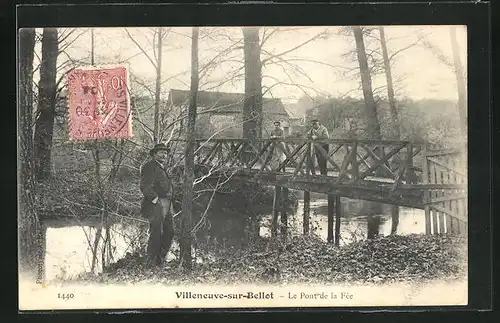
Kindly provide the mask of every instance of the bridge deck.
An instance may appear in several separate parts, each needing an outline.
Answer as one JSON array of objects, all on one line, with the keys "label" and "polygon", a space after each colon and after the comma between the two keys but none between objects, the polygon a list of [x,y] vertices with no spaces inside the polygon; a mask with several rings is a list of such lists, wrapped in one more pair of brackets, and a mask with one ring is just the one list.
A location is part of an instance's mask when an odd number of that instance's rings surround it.
[{"label": "bridge deck", "polygon": [[394,180],[386,178],[382,178],[371,176],[367,177],[361,182],[355,183],[351,180],[345,181],[338,181],[339,172],[330,170],[326,175],[294,175],[294,168],[287,167],[282,171],[278,172],[274,171],[261,171],[261,166],[257,165],[249,169],[234,167],[230,167],[227,164],[226,167],[219,167],[216,173],[218,178],[222,172],[228,177],[271,186],[280,186],[292,189],[335,195],[356,199],[363,199],[371,201],[404,206],[422,209],[424,208],[423,195],[423,188],[402,182],[397,189],[393,190]]},{"label": "bridge deck", "polygon": [[[322,193],[423,209],[434,208],[434,210],[466,221],[466,187],[467,179],[463,148],[431,149],[428,144],[414,143],[407,141],[332,139],[322,143],[305,139],[213,139],[201,139],[196,141],[196,163],[210,169],[211,178],[231,177],[272,186],[281,186],[299,190]],[[327,174],[321,176],[318,168],[320,156],[326,164]]]}]

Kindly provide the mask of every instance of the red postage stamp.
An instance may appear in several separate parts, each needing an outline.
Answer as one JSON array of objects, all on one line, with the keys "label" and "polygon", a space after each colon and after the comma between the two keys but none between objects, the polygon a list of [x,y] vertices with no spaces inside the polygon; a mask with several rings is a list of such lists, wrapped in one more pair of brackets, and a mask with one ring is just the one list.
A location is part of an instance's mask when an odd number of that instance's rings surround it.
[{"label": "red postage stamp", "polygon": [[68,82],[69,104],[69,135],[72,140],[86,140],[110,138],[124,138],[132,136],[132,120],[129,93],[128,90],[128,75],[126,67],[117,67],[115,68],[83,69],[75,69],[67,73]]}]

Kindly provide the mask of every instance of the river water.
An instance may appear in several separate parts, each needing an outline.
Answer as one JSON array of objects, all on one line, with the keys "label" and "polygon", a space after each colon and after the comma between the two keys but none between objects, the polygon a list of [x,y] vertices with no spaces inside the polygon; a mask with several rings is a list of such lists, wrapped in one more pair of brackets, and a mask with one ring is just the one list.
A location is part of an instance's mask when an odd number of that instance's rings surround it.
[{"label": "river water", "polygon": [[[47,221],[46,242],[46,280],[69,278],[81,273],[90,271],[92,260],[92,247],[94,238],[97,231],[95,224],[63,220]],[[111,228],[111,232],[114,260],[118,260],[133,248],[139,241],[147,238],[147,223],[136,224],[116,223]],[[341,233],[340,246],[366,238],[367,220],[365,216],[346,216],[341,219]],[[400,217],[397,234],[425,233],[424,211],[415,209],[400,208]],[[311,231],[326,241],[327,233],[326,199],[311,200]],[[289,215],[289,230],[297,234],[302,233],[302,219],[303,205],[300,201],[294,215]],[[391,228],[391,218],[389,214],[381,214],[380,235],[389,235]],[[263,217],[260,232],[261,236],[267,236],[271,233],[269,227],[271,220],[271,215]],[[96,258],[97,268],[100,268],[100,256]],[[175,257],[172,253],[168,257]]]},{"label": "river water", "polygon": [[[361,240],[366,239],[367,231],[367,217],[359,215],[347,215],[341,218],[340,233],[340,239],[339,243],[341,246]],[[400,213],[397,234],[403,235],[425,233],[425,227],[424,210],[400,207]],[[319,199],[310,203],[310,224],[311,232],[313,232],[323,240],[327,242],[327,232],[328,220],[326,214],[326,209],[328,203],[326,199]],[[299,234],[302,232],[303,218],[303,202],[299,201],[298,207],[296,212],[288,217],[291,229],[294,233]],[[381,222],[379,234],[383,236],[390,234],[392,223],[390,214],[380,214]],[[270,224],[272,215],[263,218],[264,225],[261,226],[261,236],[270,236]]]}]

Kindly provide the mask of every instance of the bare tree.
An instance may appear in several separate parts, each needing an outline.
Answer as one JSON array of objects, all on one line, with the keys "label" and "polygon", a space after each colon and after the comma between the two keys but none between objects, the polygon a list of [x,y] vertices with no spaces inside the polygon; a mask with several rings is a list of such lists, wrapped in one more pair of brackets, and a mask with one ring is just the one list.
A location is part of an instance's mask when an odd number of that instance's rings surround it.
[{"label": "bare tree", "polygon": [[[427,34],[419,34],[415,40],[413,33],[406,36],[389,38],[386,34],[384,28],[382,36],[379,27],[371,27],[363,26],[362,28],[366,56],[370,73],[373,80],[384,73],[384,78],[387,79],[386,68],[386,62],[391,69],[397,61],[396,58],[412,48],[421,44],[427,36]],[[353,64],[349,66],[336,67],[340,72],[341,77],[352,80],[356,80],[360,78],[359,65],[356,48],[348,51],[341,56]],[[396,77],[391,74],[393,93],[397,92],[397,88],[404,87],[403,81],[407,78],[407,72],[403,75]],[[404,38],[409,38],[410,42],[403,46],[395,48],[391,51],[387,48],[389,43],[394,40],[400,40]],[[386,91],[387,83],[371,88],[375,98],[379,95],[383,96],[382,92]],[[338,34],[344,36],[352,37],[352,28],[341,28]],[[387,52],[385,58],[383,48],[381,51],[381,44],[382,40],[385,44]],[[344,94],[344,96],[356,90],[356,88]],[[358,90],[363,88],[361,83]]]},{"label": "bare tree", "polygon": [[393,128],[393,137],[399,139],[400,135],[399,127],[398,114],[394,90],[391,66],[388,53],[386,40],[384,26],[379,26],[380,41],[380,45],[382,50],[384,69],[386,78],[388,99],[390,110],[391,117],[391,121]]},{"label": "bare tree", "polygon": [[262,70],[260,56],[260,51],[259,28],[253,27],[243,27],[244,45],[244,52],[245,84],[245,98],[243,110],[243,117],[244,121],[243,126],[243,138],[261,138],[262,134],[262,123],[263,119],[262,112]]},{"label": "bare tree", "polygon": [[35,124],[34,147],[35,172],[37,180],[42,180],[46,179],[50,176],[51,166],[51,152],[53,132],[56,95],[56,80],[57,60],[59,48],[58,33],[57,28],[44,28],[42,40],[42,60],[40,68],[40,75],[38,101],[38,109]]},{"label": "bare tree", "polygon": [[150,55],[147,51],[126,28],[125,31],[128,36],[132,41],[147,58],[155,69],[155,75],[156,73],[154,97],[155,97],[154,112],[153,141],[155,145],[160,139],[159,133],[160,131],[160,118],[161,96],[162,74],[163,47],[165,39],[169,33],[169,30],[161,27],[153,29],[153,55]]},{"label": "bare tree", "polygon": [[462,129],[462,133],[466,133],[467,123],[467,105],[465,77],[465,72],[460,59],[460,51],[456,35],[456,26],[450,26],[450,38],[453,58],[451,59],[446,55],[444,54],[442,50],[427,39],[422,42],[422,46],[431,52],[439,62],[448,67],[452,70],[456,78],[458,99],[458,112]]},{"label": "bare tree", "polygon": [[35,37],[35,30],[26,28],[19,31],[19,101],[18,124],[19,128],[20,178],[20,205],[19,234],[20,240],[19,251],[20,269],[33,273],[36,269],[38,264],[44,270],[44,262],[45,254],[44,250],[45,240],[45,230],[39,218],[35,204],[35,190],[33,156],[33,130],[32,126],[33,104],[33,68]]},{"label": "bare tree", "polygon": [[[392,130],[394,139],[400,139],[399,123],[398,118],[398,112],[396,106],[392,76],[391,66],[388,53],[384,27],[379,26],[380,43],[382,51],[384,67],[386,77],[387,87],[387,92],[389,104],[390,109]],[[399,206],[395,205],[391,205],[391,217],[392,221],[391,230],[391,234],[396,234],[399,222]]]},{"label": "bare tree", "polygon": [[[296,45],[279,52],[272,48],[272,40],[281,36],[287,36],[287,32],[291,32],[306,28],[302,27],[261,27],[253,35],[254,40],[247,41],[247,45],[253,44],[255,51],[254,57],[258,57],[260,64],[261,92],[262,96],[273,96],[273,89],[279,86],[301,91],[308,96],[310,92],[321,93],[314,84],[313,80],[304,69],[302,65],[318,64],[328,66],[330,64],[293,55],[300,49],[318,40],[327,38],[330,34],[326,29],[319,32]],[[223,41],[230,44],[223,46],[213,46],[216,53],[208,62],[200,65],[200,88],[207,90],[212,90],[227,84],[233,84],[244,81],[247,86],[247,69],[245,57],[245,34],[242,40],[234,30],[217,29],[206,32],[211,44]],[[284,77],[277,78],[270,74],[266,74],[265,68],[277,67],[283,71]],[[221,77],[211,77],[210,72],[222,68],[229,70]],[[244,120],[251,121],[247,125],[259,120],[260,116],[255,111],[253,116],[244,116]],[[242,60],[237,50],[243,49],[244,56]],[[257,73],[260,69],[255,65],[252,73]],[[296,79],[301,78],[307,80],[307,83]],[[267,117],[264,113],[261,122]]]},{"label": "bare tree", "polygon": [[377,107],[373,95],[371,76],[366,55],[363,37],[363,32],[361,26],[354,26],[352,29],[355,38],[357,55],[359,66],[362,87],[365,104],[365,115],[367,122],[367,135],[369,139],[376,140],[381,140],[380,126],[377,115]]},{"label": "bare tree", "polygon": [[445,55],[440,48],[437,47],[433,44],[427,39],[423,39],[422,46],[428,50],[436,57],[438,61],[444,65],[450,67],[448,68],[453,68],[453,64],[450,60],[450,58]]},{"label": "bare tree", "polygon": [[181,258],[181,263],[184,268],[190,270],[192,269],[191,240],[191,221],[193,206],[194,161],[195,137],[195,129],[197,110],[197,95],[199,83],[198,43],[199,31],[199,27],[193,27],[192,32],[191,65],[191,88],[190,101],[187,120],[185,158],[183,194],[181,228],[180,250]]},{"label": "bare tree", "polygon": [[[354,36],[356,45],[356,49],[360,73],[362,89],[363,92],[366,123],[366,127],[365,136],[372,140],[380,140],[381,138],[380,125],[377,114],[377,106],[373,94],[371,75],[367,59],[364,42],[362,26],[354,26],[352,29]],[[379,214],[381,213],[381,205],[378,203],[371,203],[366,201],[364,205],[372,210],[368,210],[368,214],[370,217],[372,213]],[[376,154],[381,155],[382,151],[376,151]],[[369,224],[374,222],[372,221],[368,221]],[[369,232],[374,231],[369,228]]]},{"label": "bare tree", "polygon": [[153,132],[154,136],[153,138],[154,144],[158,143],[159,134],[159,114],[161,99],[161,82],[162,54],[163,30],[160,26],[156,31],[157,41],[157,45],[156,76],[155,99],[154,122],[154,128]]}]

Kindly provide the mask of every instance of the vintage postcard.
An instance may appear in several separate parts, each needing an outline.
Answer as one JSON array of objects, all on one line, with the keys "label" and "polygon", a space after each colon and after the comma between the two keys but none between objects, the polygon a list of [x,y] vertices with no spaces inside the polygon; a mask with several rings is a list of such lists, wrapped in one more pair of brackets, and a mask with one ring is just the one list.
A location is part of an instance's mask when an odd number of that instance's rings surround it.
[{"label": "vintage postcard", "polygon": [[467,27],[462,25],[353,26],[152,27],[94,28],[24,28],[19,30],[18,154],[19,192],[19,310],[96,309],[308,307],[468,305],[467,118]]}]

